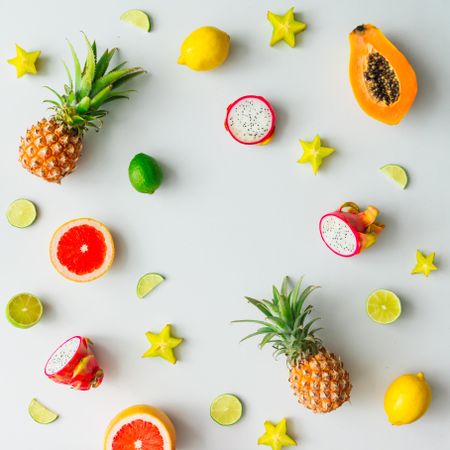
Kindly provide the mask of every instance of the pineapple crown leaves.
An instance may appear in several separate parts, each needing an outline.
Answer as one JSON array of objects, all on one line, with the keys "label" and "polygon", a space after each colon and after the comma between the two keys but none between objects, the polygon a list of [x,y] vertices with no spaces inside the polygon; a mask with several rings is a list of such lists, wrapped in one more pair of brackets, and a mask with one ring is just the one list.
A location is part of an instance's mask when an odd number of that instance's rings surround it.
[{"label": "pineapple crown leaves", "polygon": [[321,341],[314,334],[322,328],[313,328],[314,323],[320,318],[309,319],[313,309],[312,305],[305,305],[306,298],[320,286],[309,286],[301,291],[302,277],[293,289],[289,290],[289,278],[285,277],[279,290],[273,285],[273,300],[259,300],[246,296],[247,301],[254,306],[265,316],[263,320],[253,320],[249,319],[232,321],[236,323],[253,323],[261,326],[255,332],[243,338],[241,342],[254,336],[263,336],[259,346],[261,348],[270,343],[274,350],[274,356],[285,355],[288,363],[294,363],[298,360],[317,353],[322,347]]},{"label": "pineapple crown leaves", "polygon": [[75,129],[78,133],[82,133],[89,127],[99,128],[102,123],[101,119],[109,112],[102,107],[107,103],[120,99],[127,98],[131,90],[119,90],[118,87],[146,71],[140,67],[125,68],[126,62],[121,63],[113,68],[109,68],[113,56],[117,53],[118,49],[114,48],[110,50],[106,49],[98,59],[96,41],[91,44],[86,36],[84,36],[87,47],[87,56],[82,69],[80,61],[71,43],[68,42],[73,61],[74,69],[72,74],[64,62],[64,66],[68,77],[68,83],[64,87],[64,93],[60,94],[50,87],[45,86],[56,96],[57,100],[45,100],[45,102],[50,103],[56,119]]}]

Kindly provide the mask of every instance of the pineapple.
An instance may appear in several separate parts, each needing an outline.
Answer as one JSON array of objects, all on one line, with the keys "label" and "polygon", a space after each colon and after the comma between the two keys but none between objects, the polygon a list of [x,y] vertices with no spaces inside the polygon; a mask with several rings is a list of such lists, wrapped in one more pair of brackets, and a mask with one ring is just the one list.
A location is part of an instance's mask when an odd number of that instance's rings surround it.
[{"label": "pineapple", "polygon": [[145,71],[141,67],[125,68],[124,62],[109,70],[110,63],[117,49],[107,50],[97,60],[97,50],[95,41],[91,44],[85,36],[87,47],[87,56],[82,70],[77,54],[70,42],[69,44],[74,64],[73,78],[66,66],[65,67],[70,82],[64,86],[64,93],[59,93],[49,87],[47,88],[56,96],[56,100],[44,100],[52,105],[53,115],[49,118],[44,118],[32,126],[21,139],[19,150],[19,161],[25,169],[49,182],[60,183],[62,178],[69,174],[75,169],[83,148],[83,136],[89,127],[99,128],[102,123],[101,119],[109,112],[102,107],[107,103],[118,99],[127,98],[128,90],[116,90],[119,86]]},{"label": "pineapple", "polygon": [[313,324],[319,319],[310,319],[309,317],[313,309],[312,305],[305,306],[306,299],[318,286],[310,286],[301,291],[301,279],[293,290],[288,291],[289,280],[286,276],[279,291],[274,285],[272,301],[266,300],[257,300],[250,297],[245,298],[263,313],[266,321],[256,320],[239,320],[234,322],[248,322],[255,323],[261,326],[257,331],[247,336],[243,340],[259,335],[263,337],[259,347],[271,344],[275,351],[275,357],[282,354],[286,357],[289,370],[289,382],[300,404],[316,413],[327,413],[333,411],[349,400],[352,387],[348,372],[344,369],[343,364],[339,357],[325,349],[320,339],[315,336],[319,328],[313,328]]}]

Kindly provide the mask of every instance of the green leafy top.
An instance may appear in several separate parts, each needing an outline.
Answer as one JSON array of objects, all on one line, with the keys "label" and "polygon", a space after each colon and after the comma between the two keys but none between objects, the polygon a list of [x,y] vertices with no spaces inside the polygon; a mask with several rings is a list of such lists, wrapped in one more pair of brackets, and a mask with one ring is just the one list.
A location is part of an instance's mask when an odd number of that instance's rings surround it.
[{"label": "green leafy top", "polygon": [[53,105],[49,108],[54,111],[54,116],[57,120],[66,124],[81,134],[89,127],[99,128],[102,123],[101,119],[109,112],[101,107],[107,103],[119,99],[128,98],[127,94],[133,90],[118,90],[117,88],[136,76],[146,72],[140,67],[124,68],[126,62],[121,63],[113,68],[109,69],[110,62],[118,49],[114,48],[110,50],[106,49],[102,55],[97,60],[97,49],[95,41],[91,44],[85,35],[88,53],[82,70],[79,59],[70,41],[69,46],[72,56],[74,65],[73,76],[70,72],[66,64],[64,64],[68,77],[68,83],[64,87],[64,93],[60,94],[50,87],[45,86],[56,95],[57,100],[44,100]]},{"label": "green leafy top", "polygon": [[261,348],[270,343],[275,351],[275,356],[282,354],[286,356],[288,363],[294,363],[298,360],[317,353],[322,347],[322,343],[314,334],[322,328],[313,328],[313,324],[320,319],[308,319],[313,309],[312,305],[305,306],[305,299],[319,286],[308,286],[305,290],[301,290],[302,277],[293,289],[288,291],[289,285],[289,279],[285,276],[280,291],[273,285],[273,300],[257,300],[250,297],[246,297],[249,303],[256,307],[265,316],[265,320],[238,320],[233,322],[249,322],[262,326],[253,333],[245,337],[242,341],[255,336],[261,335],[263,337],[260,343]]}]

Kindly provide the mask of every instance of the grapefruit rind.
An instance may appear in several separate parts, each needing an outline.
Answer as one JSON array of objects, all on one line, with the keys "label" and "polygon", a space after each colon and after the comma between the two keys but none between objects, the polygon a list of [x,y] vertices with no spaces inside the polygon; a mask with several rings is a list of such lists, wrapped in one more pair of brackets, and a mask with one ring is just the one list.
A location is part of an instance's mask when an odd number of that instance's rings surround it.
[{"label": "grapefruit rind", "polygon": [[105,434],[104,446],[104,450],[113,450],[113,441],[118,432],[126,425],[134,421],[139,420],[152,423],[153,425],[157,427],[163,440],[163,446],[160,450],[175,450],[176,440],[175,428],[167,415],[162,411],[147,405],[137,405],[128,408],[122,411],[113,418],[109,425]]},{"label": "grapefruit rind", "polygon": [[[108,271],[114,259],[115,251],[114,242],[110,232],[104,224],[92,218],[79,218],[67,222],[62,225],[56,230],[51,239],[50,246],[50,259],[56,271],[67,279],[77,282],[85,282],[92,281],[101,277]],[[92,272],[82,275],[78,275],[68,270],[67,267],[60,263],[57,255],[58,249],[58,243],[64,234],[73,227],[81,225],[89,225],[101,232],[105,240],[106,248],[106,253],[102,266]]]}]

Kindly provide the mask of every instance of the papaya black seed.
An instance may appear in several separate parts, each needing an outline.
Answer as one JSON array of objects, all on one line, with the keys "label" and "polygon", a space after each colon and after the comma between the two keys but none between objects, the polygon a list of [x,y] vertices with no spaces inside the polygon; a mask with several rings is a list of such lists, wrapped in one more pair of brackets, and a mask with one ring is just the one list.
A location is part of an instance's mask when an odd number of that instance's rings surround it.
[{"label": "papaya black seed", "polygon": [[367,59],[367,67],[364,73],[364,77],[369,91],[378,102],[382,102],[388,106],[397,101],[400,94],[400,85],[397,76],[386,58],[377,52],[371,52]]}]

